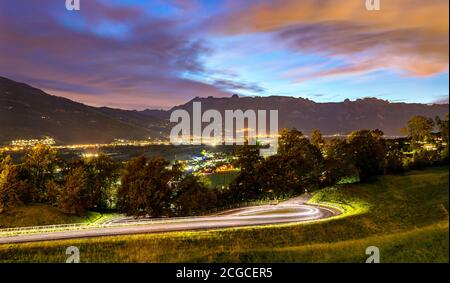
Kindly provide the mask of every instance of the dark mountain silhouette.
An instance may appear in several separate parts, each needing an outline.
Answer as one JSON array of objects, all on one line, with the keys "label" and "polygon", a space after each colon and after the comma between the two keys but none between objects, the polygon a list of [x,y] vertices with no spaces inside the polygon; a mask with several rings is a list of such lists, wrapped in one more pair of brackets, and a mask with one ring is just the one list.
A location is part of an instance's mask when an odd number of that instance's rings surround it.
[{"label": "dark mountain silhouette", "polygon": [[240,109],[244,111],[249,109],[260,110],[279,110],[279,128],[296,128],[307,134],[313,129],[317,128],[325,134],[347,134],[353,130],[364,129],[380,129],[387,135],[400,135],[400,130],[413,115],[421,115],[434,118],[436,115],[443,116],[448,112],[448,104],[427,105],[423,104],[391,103],[387,101],[374,98],[359,99],[355,101],[348,100],[338,103],[316,103],[308,99],[300,98],[273,96],[267,97],[240,97],[236,96],[225,98],[196,98],[183,105],[177,106],[168,111],[157,110],[132,111],[102,107],[91,107],[65,98],[53,96],[31,86],[0,77],[0,142],[5,143],[15,139],[40,138],[46,136],[53,137],[59,143],[65,144],[76,143],[104,143],[112,141],[116,138],[133,139],[145,139],[149,137],[156,137],[167,136],[171,126],[168,120],[172,111],[178,109],[184,109],[191,112],[193,102],[197,101],[202,103],[202,110],[215,109],[220,111]]},{"label": "dark mountain silhouette", "polygon": [[196,98],[183,105],[175,107],[171,110],[184,109],[191,113],[193,102],[201,102],[202,110],[215,109],[219,111],[224,115],[224,110],[240,109],[244,111],[249,109],[260,110],[278,110],[279,122],[279,128],[296,128],[308,134],[314,129],[318,129],[325,134],[346,134],[359,129],[381,129],[386,135],[393,136],[401,135],[400,130],[413,115],[421,115],[433,118],[437,115],[443,117],[448,111],[448,104],[440,104],[428,105],[424,104],[392,103],[388,101],[374,98],[366,98],[353,101],[347,100],[336,103],[317,103],[307,99],[277,96],[263,97],[240,97],[235,95],[229,98]]},{"label": "dark mountain silhouette", "polygon": [[59,143],[102,143],[112,141],[116,138],[143,139],[160,136],[161,127],[165,123],[160,119],[134,111],[128,111],[103,107],[99,108],[84,105],[65,98],[53,96],[31,86],[0,77],[0,142],[5,142],[16,139],[40,138],[46,136],[53,137]]},{"label": "dark mountain silhouette", "polygon": [[162,119],[169,120],[171,111],[161,110],[145,109],[147,110],[140,111],[140,113],[145,115]]}]

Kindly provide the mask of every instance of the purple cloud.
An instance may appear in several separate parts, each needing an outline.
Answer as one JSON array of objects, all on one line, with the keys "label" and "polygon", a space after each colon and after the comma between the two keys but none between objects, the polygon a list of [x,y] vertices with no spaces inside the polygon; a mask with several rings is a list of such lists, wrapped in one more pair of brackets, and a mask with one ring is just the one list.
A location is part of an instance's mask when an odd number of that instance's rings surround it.
[{"label": "purple cloud", "polygon": [[[200,59],[211,52],[205,42],[191,37],[181,20],[152,17],[135,7],[116,7],[105,5],[100,1],[84,1],[80,12],[67,12],[61,3],[37,1],[17,1],[11,2],[1,1],[0,6],[0,43],[0,68],[3,76],[25,81],[54,94],[81,100],[87,104],[117,106],[125,105],[129,108],[168,107],[183,102],[195,96],[229,96],[223,88],[185,78],[184,74],[203,74],[207,73]],[[121,26],[118,30],[114,24],[119,22]]]}]

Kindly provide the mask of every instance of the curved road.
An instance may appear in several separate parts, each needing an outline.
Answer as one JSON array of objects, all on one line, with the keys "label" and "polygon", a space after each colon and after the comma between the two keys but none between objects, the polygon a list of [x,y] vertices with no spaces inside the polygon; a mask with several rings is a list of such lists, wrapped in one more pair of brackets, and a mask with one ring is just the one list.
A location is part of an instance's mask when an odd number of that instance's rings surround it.
[{"label": "curved road", "polygon": [[70,239],[92,237],[124,235],[167,232],[180,231],[186,231],[236,227],[301,222],[305,222],[332,217],[341,213],[338,210],[322,206],[310,205],[305,204],[307,198],[303,197],[299,197],[284,202],[277,205],[265,205],[234,209],[221,212],[210,216],[156,219],[148,218],[143,218],[137,219],[129,217],[117,218],[109,221],[97,227],[84,228],[81,230],[70,230],[54,232],[44,232],[33,234],[28,234],[0,237],[0,244]]}]

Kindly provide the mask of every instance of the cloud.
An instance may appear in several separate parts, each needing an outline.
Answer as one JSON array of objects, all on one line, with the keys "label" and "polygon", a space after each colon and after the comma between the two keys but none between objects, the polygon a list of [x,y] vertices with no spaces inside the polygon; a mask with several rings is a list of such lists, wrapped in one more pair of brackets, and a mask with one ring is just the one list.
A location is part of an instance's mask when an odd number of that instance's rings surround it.
[{"label": "cloud", "polygon": [[[311,73],[295,78],[299,81],[313,78],[366,73],[382,69],[393,70],[406,76],[425,77],[448,72],[448,10],[449,2],[445,0],[420,1],[411,0],[382,1],[381,11],[370,12],[365,9],[364,1],[305,0],[301,1],[289,0],[280,1],[258,1],[242,10],[231,12],[220,20],[223,24],[218,24],[214,27],[223,34],[239,34],[262,33],[272,34],[289,49],[300,52],[317,54],[344,62],[339,66],[330,67],[326,70],[320,69],[310,70]],[[292,69],[291,74],[296,72]]]},{"label": "cloud", "polygon": [[[180,19],[167,19],[149,15],[137,7],[107,5],[100,1],[84,1],[81,12],[68,12],[60,1],[47,2],[39,1],[1,1],[0,6],[0,63],[1,75],[27,82],[54,94],[76,99],[81,97],[83,102],[94,105],[124,105],[128,108],[169,107],[197,96],[229,96],[227,92],[217,86],[185,78],[185,74],[208,73],[201,60],[212,52],[205,41],[197,38],[192,38]],[[115,24],[120,22],[120,28]]]},{"label": "cloud", "polygon": [[[448,72],[448,1],[444,0],[382,0],[381,12],[367,12],[363,0],[307,0],[199,1],[181,1],[96,0],[82,1],[81,12],[67,12],[63,1],[28,0],[24,1],[0,1],[0,75],[29,83],[56,95],[61,95],[93,105],[104,105],[139,109],[157,107],[169,108],[197,96],[230,96],[229,92],[257,93],[297,93],[296,83],[319,78],[351,77],[383,70],[392,71],[405,76],[422,78]],[[323,93],[323,88],[313,91]]]},{"label": "cloud", "polygon": [[256,84],[244,82],[235,81],[223,79],[217,79],[219,80],[215,80],[213,84],[217,87],[224,90],[229,91],[240,91],[238,90],[249,91],[255,93],[262,93],[266,90],[264,88]]}]

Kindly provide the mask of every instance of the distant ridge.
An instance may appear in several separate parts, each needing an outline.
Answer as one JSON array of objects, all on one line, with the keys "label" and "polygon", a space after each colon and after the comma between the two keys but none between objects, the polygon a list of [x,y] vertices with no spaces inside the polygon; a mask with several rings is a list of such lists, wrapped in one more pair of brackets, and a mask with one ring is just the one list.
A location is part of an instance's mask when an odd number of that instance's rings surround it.
[{"label": "distant ridge", "polygon": [[202,110],[214,109],[218,110],[223,114],[224,110],[240,109],[244,111],[248,109],[260,110],[279,110],[279,128],[296,128],[308,134],[314,129],[318,129],[325,134],[346,134],[359,129],[381,129],[386,135],[395,136],[400,135],[400,129],[405,126],[408,120],[415,115],[421,115],[433,118],[437,115],[443,117],[448,111],[449,104],[436,104],[430,105],[415,103],[395,103],[375,98],[367,98],[351,101],[347,99],[343,102],[317,103],[308,99],[282,96],[256,97],[241,97],[235,96],[227,98],[215,98],[211,97],[205,98],[196,97],[187,103],[171,109],[184,109],[191,112],[193,102],[201,102]]},{"label": "distant ridge", "polygon": [[52,137],[61,144],[102,143],[112,142],[115,138],[134,139],[158,138],[167,135],[170,131],[169,119],[171,111],[178,109],[192,110],[192,103],[197,101],[202,103],[202,110],[215,109],[221,111],[238,109],[271,110],[275,109],[279,110],[279,128],[296,128],[307,134],[313,129],[317,128],[325,134],[347,134],[354,130],[363,129],[379,129],[391,136],[400,135],[400,130],[413,115],[421,115],[433,118],[437,115],[443,117],[448,111],[448,104],[439,104],[429,105],[414,103],[394,103],[374,98],[359,99],[355,101],[345,100],[344,102],[318,103],[307,99],[281,96],[257,97],[240,97],[236,95],[226,98],[217,98],[211,97],[203,98],[197,97],[186,103],[168,110],[153,110],[135,111],[116,109],[104,107],[92,107],[64,98],[50,95],[38,89],[23,83],[16,82],[6,78],[0,77],[0,143],[6,143],[15,139],[39,138],[46,136]]}]

